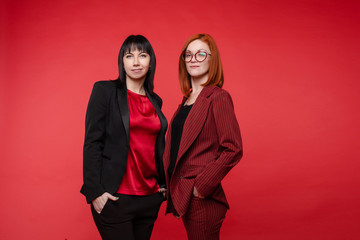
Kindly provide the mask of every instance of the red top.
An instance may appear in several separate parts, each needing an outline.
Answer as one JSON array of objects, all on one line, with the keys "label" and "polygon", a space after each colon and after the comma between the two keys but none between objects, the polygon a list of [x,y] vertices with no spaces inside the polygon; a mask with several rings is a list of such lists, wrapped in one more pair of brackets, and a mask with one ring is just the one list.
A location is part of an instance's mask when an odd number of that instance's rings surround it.
[{"label": "red top", "polygon": [[126,169],[121,183],[117,193],[132,195],[151,195],[159,190],[159,186],[156,180],[158,174],[155,163],[155,145],[158,134],[161,128],[161,124],[153,106],[147,97],[130,91],[128,89],[128,100],[130,123],[129,150]]}]

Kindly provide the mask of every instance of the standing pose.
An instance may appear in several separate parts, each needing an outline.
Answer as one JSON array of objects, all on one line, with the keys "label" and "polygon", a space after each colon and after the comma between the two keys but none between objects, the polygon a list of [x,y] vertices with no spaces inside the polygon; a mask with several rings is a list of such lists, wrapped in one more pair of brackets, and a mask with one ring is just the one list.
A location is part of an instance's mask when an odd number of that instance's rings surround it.
[{"label": "standing pose", "polygon": [[123,43],[118,57],[119,75],[117,80],[96,82],[93,88],[86,113],[85,136],[83,155],[83,175],[84,183],[80,192],[86,196],[87,203],[91,203],[91,209],[94,220],[102,238],[108,240],[116,239],[133,240],[149,240],[161,204],[164,200],[165,188],[165,177],[162,159],[167,122],[161,110],[162,100],[153,91],[153,83],[156,64],[155,54],[148,40],[140,35],[131,35]]},{"label": "standing pose", "polygon": [[164,156],[164,165],[167,173],[168,199],[166,213],[173,213],[177,218],[181,217],[190,240],[214,240],[219,239],[219,232],[226,213],[229,207],[221,184],[222,180],[233,167],[238,163],[242,156],[242,142],[238,123],[234,111],[232,100],[228,92],[222,89],[223,81],[223,72],[219,53],[215,42],[212,37],[207,34],[198,34],[189,38],[182,49],[179,61],[179,75],[180,85],[184,98],[172,119],[166,141]]}]

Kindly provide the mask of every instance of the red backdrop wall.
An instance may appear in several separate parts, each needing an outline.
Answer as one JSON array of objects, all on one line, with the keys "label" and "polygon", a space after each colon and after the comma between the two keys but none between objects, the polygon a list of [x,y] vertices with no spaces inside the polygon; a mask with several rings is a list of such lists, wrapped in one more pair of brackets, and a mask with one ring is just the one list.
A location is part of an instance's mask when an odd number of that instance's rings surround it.
[{"label": "red backdrop wall", "polygon": [[[359,1],[284,0],[198,1],[185,0],[178,2],[161,0],[147,1],[111,1],[75,0],[69,1],[21,0],[1,1],[1,40],[0,131],[1,165],[0,169],[1,205],[0,239],[100,239],[84,198],[79,192],[82,181],[82,153],[85,111],[93,83],[102,79],[113,79],[117,77],[117,54],[122,43],[129,34],[143,34],[151,41],[157,56],[156,91],[164,100],[164,113],[170,119],[181,99],[177,76],[177,64],[179,52],[186,39],[195,33],[206,32],[216,39],[221,53],[225,74],[225,87],[232,95],[244,142],[244,157],[223,182],[231,207],[222,229],[222,239],[272,240],[291,239],[359,239],[360,194],[359,189],[360,146],[359,79]],[[164,216],[164,203],[155,226],[152,239],[185,239],[186,235],[181,222],[170,216]]]}]

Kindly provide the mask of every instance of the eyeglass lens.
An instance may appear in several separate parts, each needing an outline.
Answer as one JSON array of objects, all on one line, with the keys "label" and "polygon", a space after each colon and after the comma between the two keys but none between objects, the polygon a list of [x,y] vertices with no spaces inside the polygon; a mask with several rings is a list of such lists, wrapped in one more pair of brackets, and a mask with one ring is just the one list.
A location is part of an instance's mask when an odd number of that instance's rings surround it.
[{"label": "eyeglass lens", "polygon": [[194,55],[196,60],[196,61],[200,62],[204,61],[207,57],[208,54],[207,53],[203,51],[198,51],[200,52],[195,53],[195,56],[194,54],[190,52],[186,52],[183,54],[183,58],[185,62],[190,62],[192,59]]}]

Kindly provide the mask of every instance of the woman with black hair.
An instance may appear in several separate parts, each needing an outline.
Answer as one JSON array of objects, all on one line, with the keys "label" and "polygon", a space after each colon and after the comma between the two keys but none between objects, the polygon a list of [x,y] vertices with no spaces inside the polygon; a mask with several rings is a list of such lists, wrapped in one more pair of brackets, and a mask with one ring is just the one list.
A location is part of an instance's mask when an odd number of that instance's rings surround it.
[{"label": "woman with black hair", "polygon": [[164,149],[164,139],[167,126],[166,118],[161,111],[162,101],[160,97],[152,91],[156,64],[155,54],[148,40],[140,35],[131,35],[123,43],[118,57],[119,73],[118,79],[110,81],[100,81],[95,83],[87,108],[85,126],[85,137],[83,155],[83,175],[84,183],[80,192],[85,195],[87,202],[91,204],[91,209],[94,220],[102,238],[107,239],[150,239],[151,233],[166,191],[165,178],[162,157]]}]

